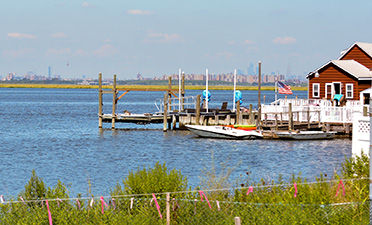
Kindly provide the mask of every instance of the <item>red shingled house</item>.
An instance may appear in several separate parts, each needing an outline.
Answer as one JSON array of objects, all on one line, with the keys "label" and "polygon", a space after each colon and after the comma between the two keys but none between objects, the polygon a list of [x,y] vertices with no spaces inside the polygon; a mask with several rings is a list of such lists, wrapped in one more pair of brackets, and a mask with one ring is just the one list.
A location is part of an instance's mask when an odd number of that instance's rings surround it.
[{"label": "red shingled house", "polygon": [[372,43],[368,43],[356,42],[349,48],[341,53],[341,56],[336,60],[332,60],[328,62],[312,72],[309,73],[306,78],[309,79],[309,84],[308,95],[310,99],[328,99],[332,100],[336,99],[340,100],[341,97],[346,100],[359,100],[359,96],[361,91],[371,88],[372,74]]}]

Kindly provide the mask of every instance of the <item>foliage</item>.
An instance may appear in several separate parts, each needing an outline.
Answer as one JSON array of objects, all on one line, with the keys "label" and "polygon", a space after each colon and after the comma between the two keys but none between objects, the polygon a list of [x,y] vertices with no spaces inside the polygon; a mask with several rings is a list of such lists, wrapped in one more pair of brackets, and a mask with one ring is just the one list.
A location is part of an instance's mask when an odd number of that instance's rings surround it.
[{"label": "foliage", "polygon": [[165,161],[162,166],[158,161],[153,168],[146,169],[145,167],[142,169],[138,168],[137,171],[130,171],[128,176],[122,180],[123,185],[123,189],[119,182],[111,193],[113,195],[129,195],[133,194],[154,193],[176,192],[183,191],[187,190],[188,186],[187,178],[183,176],[179,170],[173,169],[168,171]]},{"label": "foliage", "polygon": [[241,163],[240,161],[235,165],[231,167],[229,166],[230,162],[230,157],[227,157],[225,161],[220,163],[218,167],[215,164],[215,160],[214,153],[215,152],[211,151],[211,163],[207,166],[206,166],[201,170],[200,183],[200,188],[205,190],[224,189],[224,191],[214,192],[211,193],[211,196],[214,200],[221,197],[226,198],[229,193],[225,190],[232,188],[233,184],[230,179],[231,175],[235,170]]},{"label": "foliage", "polygon": [[24,200],[35,200],[39,199],[44,198],[46,197],[47,189],[45,184],[42,179],[43,178],[39,178],[36,174],[35,169],[33,169],[32,172],[31,177],[27,184],[26,186],[25,184],[25,189],[21,195],[22,196],[26,199]]},{"label": "foliage", "polygon": [[58,181],[55,187],[54,188],[48,187],[48,189],[47,193],[46,198],[52,199],[61,198],[69,198],[69,193],[66,186],[59,180]]},{"label": "foliage", "polygon": [[36,175],[35,169],[33,169],[32,172],[31,177],[27,184],[26,186],[25,184],[25,190],[20,193],[20,196],[24,197],[25,200],[35,200],[48,199],[65,198],[69,198],[68,190],[67,189],[66,185],[59,180],[54,188],[52,187],[47,187],[46,185],[41,178]]},{"label": "foliage", "polygon": [[[176,169],[168,170],[165,164],[156,163],[152,168],[139,168],[135,171],[130,171],[129,175],[123,180],[123,188],[118,184],[111,193],[114,198],[104,199],[108,206],[104,208],[103,214],[101,202],[97,199],[92,207],[89,203],[90,199],[78,197],[80,201],[78,206],[76,199],[70,200],[57,201],[56,198],[68,198],[68,191],[65,185],[60,181],[52,188],[45,185],[42,179],[37,176],[34,169],[22,195],[29,200],[39,199],[38,202],[28,201],[26,205],[21,202],[14,202],[0,205],[0,224],[48,224],[48,213],[45,202],[40,198],[49,199],[49,206],[54,224],[166,224],[166,201],[164,195],[156,194],[163,220],[161,219],[155,205],[150,201],[152,197],[151,193],[173,192],[170,204],[170,224],[232,224],[235,217],[240,217],[243,223],[260,224],[367,224],[369,220],[368,185],[368,179],[361,179],[368,175],[368,157],[364,156],[346,159],[342,166],[342,173],[331,178],[323,174],[316,178],[316,182],[309,182],[299,174],[292,176],[288,183],[284,182],[280,175],[278,180],[262,180],[256,184],[248,180],[239,187],[231,188],[232,192],[227,192],[223,190],[203,190],[209,202],[201,201],[197,190],[187,195],[178,192],[187,190],[187,179]],[[204,172],[209,173],[211,180],[206,180],[207,187],[217,187],[222,188],[231,186],[227,181],[233,170],[227,167],[227,161],[220,172],[212,164],[212,172],[205,168]],[[255,187],[253,192],[246,194],[250,184]],[[343,179],[344,188],[340,184],[339,179]],[[216,208],[218,200],[221,208]]]},{"label": "foliage", "polygon": [[361,156],[353,156],[349,158],[345,158],[345,162],[342,165],[342,170],[341,168],[342,176],[347,179],[360,178],[368,178],[369,176],[369,156],[365,154],[363,152]]}]

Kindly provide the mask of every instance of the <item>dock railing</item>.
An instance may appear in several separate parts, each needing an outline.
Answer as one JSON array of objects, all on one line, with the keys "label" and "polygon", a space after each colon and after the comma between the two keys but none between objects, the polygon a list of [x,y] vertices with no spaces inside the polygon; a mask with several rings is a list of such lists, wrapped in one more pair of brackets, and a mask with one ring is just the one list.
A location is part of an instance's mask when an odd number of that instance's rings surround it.
[{"label": "dock railing", "polygon": [[[176,98],[170,98],[169,101],[168,108],[168,112],[176,111],[181,112],[185,110],[183,109],[195,109],[196,107],[196,96],[184,96],[186,97]],[[162,99],[156,99],[154,103],[159,113],[163,113],[164,111],[164,100]]]},{"label": "dock railing", "polygon": [[274,120],[276,119],[284,121],[289,121],[289,102],[292,106],[293,121],[303,122],[310,121],[308,122],[335,123],[353,123],[353,113],[358,112],[363,113],[363,106],[357,101],[351,101],[345,106],[332,106],[331,101],[329,100],[322,100],[310,99],[306,100],[288,99],[281,99],[268,105],[262,105],[261,110],[262,118],[266,118],[268,120]]}]

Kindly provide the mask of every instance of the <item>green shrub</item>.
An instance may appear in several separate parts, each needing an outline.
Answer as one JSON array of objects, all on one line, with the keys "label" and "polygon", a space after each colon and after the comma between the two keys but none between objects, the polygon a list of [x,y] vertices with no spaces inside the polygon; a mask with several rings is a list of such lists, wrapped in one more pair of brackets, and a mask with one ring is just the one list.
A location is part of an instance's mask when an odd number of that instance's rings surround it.
[{"label": "green shrub", "polygon": [[47,189],[45,184],[42,179],[43,178],[39,178],[36,174],[35,169],[33,169],[32,172],[31,177],[27,184],[26,186],[25,184],[25,190],[19,194],[25,198],[25,200],[37,200],[46,197]]},{"label": "green shrub", "polygon": [[146,169],[145,167],[142,169],[138,168],[136,172],[132,170],[126,178],[122,180],[123,187],[118,183],[115,187],[113,191],[111,191],[111,195],[129,195],[149,193],[156,193],[175,192],[184,191],[188,189],[188,183],[187,178],[182,175],[180,170],[173,169],[169,171],[166,166],[165,161],[162,166],[158,161],[153,168]]},{"label": "green shrub", "polygon": [[345,162],[342,165],[341,171],[343,178],[347,179],[360,178],[368,178],[369,176],[369,156],[365,154],[363,152],[361,156],[353,156],[349,158],[345,158]]}]

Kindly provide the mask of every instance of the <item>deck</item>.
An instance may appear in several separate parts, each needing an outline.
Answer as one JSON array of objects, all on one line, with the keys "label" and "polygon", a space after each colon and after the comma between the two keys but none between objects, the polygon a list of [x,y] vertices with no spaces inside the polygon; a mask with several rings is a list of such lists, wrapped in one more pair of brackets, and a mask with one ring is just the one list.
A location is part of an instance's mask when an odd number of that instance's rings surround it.
[{"label": "deck", "polygon": [[[116,76],[114,76],[114,82],[112,90],[102,90],[102,85],[99,85],[99,127],[102,128],[102,123],[112,123],[111,129],[115,129],[115,123],[131,123],[140,124],[163,123],[163,131],[170,129],[185,129],[185,125],[229,125],[236,124],[249,125],[253,124],[270,134],[270,131],[285,130],[313,130],[336,131],[347,136],[351,136],[353,119],[354,114],[366,114],[365,106],[361,105],[359,101],[348,101],[345,107],[333,106],[331,101],[327,100],[299,99],[280,99],[268,105],[262,104],[259,110],[254,110],[251,103],[248,109],[240,106],[239,101],[235,110],[226,108],[226,104],[223,102],[221,108],[212,109],[203,107],[201,96],[184,96],[185,91],[183,83],[180,97],[173,93],[171,87],[171,80],[170,78],[168,88],[160,91],[166,91],[164,98],[155,100],[155,104],[158,111],[154,113],[136,114],[121,114],[116,112],[116,103],[130,91],[130,89],[121,90],[125,92],[118,97],[119,89],[116,89]],[[113,96],[112,103],[112,113],[108,114],[104,114],[102,110],[103,100],[102,94],[110,94]],[[100,74],[100,84],[102,79]]]}]

